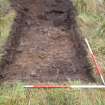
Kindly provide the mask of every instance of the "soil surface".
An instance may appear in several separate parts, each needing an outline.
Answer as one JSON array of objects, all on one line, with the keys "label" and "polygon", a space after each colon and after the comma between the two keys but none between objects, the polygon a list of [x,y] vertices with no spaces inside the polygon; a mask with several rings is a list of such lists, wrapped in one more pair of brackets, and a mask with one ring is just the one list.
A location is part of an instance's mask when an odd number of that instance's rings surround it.
[{"label": "soil surface", "polygon": [[71,1],[69,0],[11,0],[12,4],[11,6],[16,10],[17,14],[12,30],[10,39],[9,40],[5,49],[5,55],[3,58],[0,71],[1,73],[1,80],[6,81],[15,81],[19,80],[23,81],[40,82],[58,82],[72,80],[78,80],[89,81],[93,80],[91,74],[90,75],[89,63],[87,59],[87,53],[84,47],[84,42],[82,39],[78,30],[78,27],[75,20],[76,16],[76,12]]}]

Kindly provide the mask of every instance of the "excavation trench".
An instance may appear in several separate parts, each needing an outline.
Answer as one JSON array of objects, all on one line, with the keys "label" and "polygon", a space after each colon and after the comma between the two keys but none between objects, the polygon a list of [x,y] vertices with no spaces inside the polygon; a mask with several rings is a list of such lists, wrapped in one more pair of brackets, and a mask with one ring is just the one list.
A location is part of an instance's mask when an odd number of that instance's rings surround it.
[{"label": "excavation trench", "polygon": [[0,69],[1,79],[1,81],[17,81],[17,80],[33,82],[59,82],[71,80],[75,80],[92,81],[93,79],[91,75],[90,65],[87,58],[87,54],[86,50],[84,46],[84,42],[78,30],[78,26],[77,26],[75,18],[76,18],[76,12],[74,7],[71,1],[69,0],[11,0],[12,4],[10,5],[16,10],[17,14],[15,21],[12,28],[11,36],[10,36],[6,46],[5,49],[6,54],[3,58]]}]

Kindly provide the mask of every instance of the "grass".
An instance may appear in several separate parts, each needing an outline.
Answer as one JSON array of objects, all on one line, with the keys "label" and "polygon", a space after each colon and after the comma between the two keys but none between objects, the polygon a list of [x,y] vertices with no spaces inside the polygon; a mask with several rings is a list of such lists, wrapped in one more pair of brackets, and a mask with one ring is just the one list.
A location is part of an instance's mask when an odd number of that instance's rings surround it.
[{"label": "grass", "polygon": [[104,92],[105,94],[105,90],[97,90],[93,89],[95,90],[89,89],[91,90],[75,89],[77,90],[73,89],[68,88],[70,89],[27,89],[23,88],[23,84],[19,83],[15,85],[14,86],[8,85],[9,86],[5,85],[4,84],[3,89],[1,85],[0,92],[0,105],[105,105],[105,100],[104,102],[105,97]]},{"label": "grass", "polygon": [[89,41],[94,53],[96,54],[98,63],[101,65],[104,75],[105,73],[105,43],[104,45],[105,41],[105,17],[104,19],[105,15],[105,1],[103,0],[74,0],[74,4],[76,7],[79,13],[78,18],[77,16],[77,21],[81,31],[83,35],[83,36],[87,37]]},{"label": "grass", "polygon": [[[8,10],[9,6],[9,1],[7,0],[0,0],[0,59],[3,54],[3,49],[4,51],[3,47],[5,44],[8,38],[9,34],[11,30],[11,26],[12,26],[15,15],[15,11],[11,10],[13,9],[9,10],[6,14],[5,12]],[[3,8],[6,7],[5,9]]]},{"label": "grass", "polygon": [[[86,89],[88,90],[80,89],[49,89],[27,89],[23,88],[23,84],[22,83],[18,83],[13,85],[5,84],[0,86],[0,105],[105,105],[105,90],[103,89]],[[102,67],[102,69],[105,75],[105,44],[104,46],[105,38],[105,20],[104,16],[105,10],[105,1],[103,0],[74,0],[74,4],[76,7],[78,11],[77,21],[81,31],[82,31],[83,36],[87,37],[88,38],[94,52],[97,56],[98,61]],[[9,0],[0,0],[0,53],[1,51],[0,55],[2,55],[3,49],[3,47],[5,43],[8,38],[14,18],[16,14],[15,14],[14,10],[10,9],[10,5]],[[74,81],[76,82],[71,84],[81,84],[81,83],[77,81],[78,82]],[[68,83],[68,85],[70,84],[72,83]],[[9,12],[8,11],[9,8]]]}]

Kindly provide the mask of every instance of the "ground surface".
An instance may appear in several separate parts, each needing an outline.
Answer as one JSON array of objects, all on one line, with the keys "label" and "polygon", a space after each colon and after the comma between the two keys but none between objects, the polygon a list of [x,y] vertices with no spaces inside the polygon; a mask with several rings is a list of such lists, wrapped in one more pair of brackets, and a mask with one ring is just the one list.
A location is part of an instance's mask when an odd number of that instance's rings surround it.
[{"label": "ground surface", "polygon": [[87,81],[92,80],[92,78],[90,74],[90,71],[87,58],[87,54],[85,50],[83,45],[83,41],[80,36],[78,32],[77,27],[75,20],[75,11],[73,6],[70,0],[16,0],[12,0],[12,6],[17,12],[17,16],[15,20],[11,34],[12,34],[9,41],[8,40],[8,44],[6,47],[6,55],[1,66],[1,80],[10,81],[20,80],[25,81],[29,81],[36,82],[34,81],[46,82],[50,81],[55,82],[61,81],[76,80],[83,80]]}]

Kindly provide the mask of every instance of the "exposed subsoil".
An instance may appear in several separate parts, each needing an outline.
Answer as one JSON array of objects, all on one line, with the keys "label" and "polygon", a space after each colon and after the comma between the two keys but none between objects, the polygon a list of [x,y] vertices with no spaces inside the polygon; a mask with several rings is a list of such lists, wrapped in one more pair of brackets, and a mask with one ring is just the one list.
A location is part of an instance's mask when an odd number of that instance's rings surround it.
[{"label": "exposed subsoil", "polygon": [[76,16],[76,12],[71,1],[69,0],[11,0],[12,4],[11,6],[16,10],[17,14],[12,30],[11,35],[5,49],[5,55],[3,58],[0,71],[1,73],[1,80],[6,81],[17,81],[17,80],[33,82],[58,82],[71,80],[75,80],[92,81],[93,79],[90,73],[89,63],[87,57],[87,53],[84,46],[84,42],[82,39],[78,30],[78,27],[75,20]]}]

